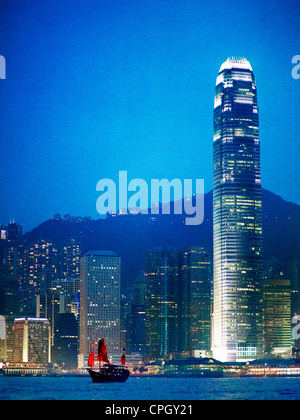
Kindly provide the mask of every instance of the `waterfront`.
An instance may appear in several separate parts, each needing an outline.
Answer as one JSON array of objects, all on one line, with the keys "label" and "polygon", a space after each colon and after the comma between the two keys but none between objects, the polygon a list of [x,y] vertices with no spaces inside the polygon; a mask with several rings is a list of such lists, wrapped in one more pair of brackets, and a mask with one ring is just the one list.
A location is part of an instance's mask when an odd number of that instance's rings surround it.
[{"label": "waterfront", "polygon": [[88,376],[74,378],[66,377],[61,378],[49,377],[42,378],[36,377],[31,378],[13,377],[0,377],[0,400],[102,400],[106,401],[139,400],[167,401],[174,400],[300,400],[300,378],[233,378],[211,379],[184,378],[180,379],[166,378],[139,378],[130,377],[127,382],[120,384],[115,383],[107,384],[93,384]]}]

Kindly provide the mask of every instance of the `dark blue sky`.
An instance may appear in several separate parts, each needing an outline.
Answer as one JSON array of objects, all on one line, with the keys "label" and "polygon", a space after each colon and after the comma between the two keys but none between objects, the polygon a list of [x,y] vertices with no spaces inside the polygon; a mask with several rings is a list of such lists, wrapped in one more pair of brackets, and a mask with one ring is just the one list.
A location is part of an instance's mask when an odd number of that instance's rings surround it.
[{"label": "dark blue sky", "polygon": [[142,178],[149,182],[153,178],[204,178],[206,192],[212,188],[213,105],[215,82],[221,64],[230,56],[244,56],[251,62],[257,82],[260,113],[260,129],[263,187],[280,195],[285,199],[300,204],[299,187],[299,108],[300,80],[294,80],[291,75],[293,56],[300,54],[300,0],[204,1],[196,0],[90,0],[73,1],[0,0],[0,55],[5,56],[7,64],[7,80],[0,80],[1,157],[0,176],[1,207],[0,223],[6,224],[12,216],[28,230],[57,213],[96,217],[97,181],[102,178],[117,179],[119,170],[127,170],[129,179]]}]

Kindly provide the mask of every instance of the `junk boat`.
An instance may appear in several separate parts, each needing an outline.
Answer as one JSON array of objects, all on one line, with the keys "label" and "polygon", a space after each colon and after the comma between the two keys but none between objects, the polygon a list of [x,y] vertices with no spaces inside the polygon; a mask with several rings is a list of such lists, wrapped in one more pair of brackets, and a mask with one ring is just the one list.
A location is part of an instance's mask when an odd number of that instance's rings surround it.
[{"label": "junk boat", "polygon": [[[119,382],[125,382],[128,378],[130,374],[129,370],[126,368],[125,351],[121,358],[121,366],[111,364],[108,359],[106,347],[104,339],[100,339],[98,345],[98,352],[97,359],[99,362],[99,371],[93,369],[95,364],[95,352],[94,350],[90,353],[88,363],[88,371],[92,379],[93,383]],[[91,347],[96,347],[93,343]]]}]

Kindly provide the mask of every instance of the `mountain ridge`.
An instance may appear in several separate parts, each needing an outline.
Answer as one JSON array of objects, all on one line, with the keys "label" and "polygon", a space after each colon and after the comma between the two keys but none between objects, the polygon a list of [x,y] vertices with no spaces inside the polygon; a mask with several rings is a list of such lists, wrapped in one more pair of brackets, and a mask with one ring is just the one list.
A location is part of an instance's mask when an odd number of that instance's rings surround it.
[{"label": "mountain ridge", "polygon": [[[197,226],[188,226],[184,225],[185,214],[179,215],[170,214],[166,215],[161,214],[156,215],[146,214],[110,216],[106,218],[93,219],[67,216],[61,217],[57,215],[52,219],[46,221],[24,235],[24,239],[29,242],[45,239],[52,241],[55,245],[71,239],[77,239],[81,244],[83,253],[93,249],[105,249],[113,251],[122,257],[122,269],[123,281],[127,284],[131,284],[143,269],[146,252],[152,247],[159,246],[163,248],[172,247],[182,250],[190,246],[202,246],[212,255],[213,226],[212,228],[213,192],[211,191],[204,195],[204,220],[202,224]],[[278,195],[263,189],[263,253],[265,261],[273,257],[284,263],[295,259],[300,260],[300,205],[286,201]]]}]

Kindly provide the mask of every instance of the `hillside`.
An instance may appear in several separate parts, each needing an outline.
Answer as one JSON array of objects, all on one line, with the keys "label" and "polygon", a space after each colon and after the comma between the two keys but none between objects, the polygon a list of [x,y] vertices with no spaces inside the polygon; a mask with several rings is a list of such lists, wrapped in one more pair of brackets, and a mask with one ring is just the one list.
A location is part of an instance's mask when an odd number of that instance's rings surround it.
[{"label": "hillside", "polygon": [[[212,253],[212,192],[205,194],[205,215],[204,222],[198,226],[185,226],[184,221],[184,215],[126,215],[96,220],[66,217],[62,218],[55,218],[47,221],[25,235],[25,239],[31,242],[41,239],[48,239],[57,244],[68,239],[75,238],[80,240],[83,252],[93,249],[107,249],[115,251],[122,257],[122,269],[123,279],[126,284],[132,282],[143,268],[145,255],[148,249],[155,246],[170,247],[181,249],[191,246],[202,246]],[[263,234],[264,260],[274,257],[284,262],[294,259],[300,259],[300,206],[286,201],[280,197],[266,190],[263,190]]]}]

